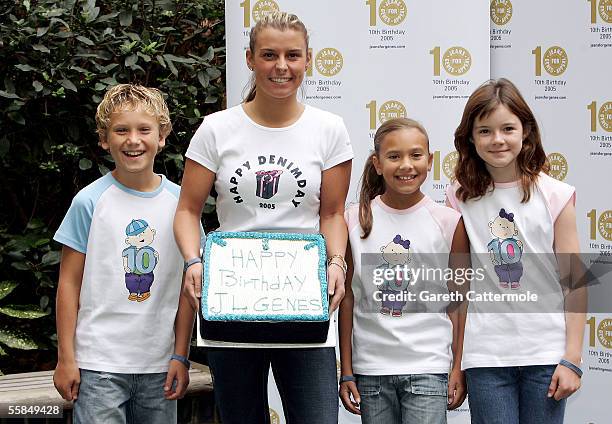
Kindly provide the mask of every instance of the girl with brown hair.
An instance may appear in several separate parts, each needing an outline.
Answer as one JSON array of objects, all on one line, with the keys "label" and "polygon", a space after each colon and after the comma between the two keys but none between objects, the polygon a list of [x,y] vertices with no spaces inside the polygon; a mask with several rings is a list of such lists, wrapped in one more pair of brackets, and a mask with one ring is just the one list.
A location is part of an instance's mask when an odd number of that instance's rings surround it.
[{"label": "girl with brown hair", "polygon": [[[508,302],[494,305],[471,301],[468,309],[462,367],[466,372],[472,422],[489,424],[562,423],[566,398],[580,387],[580,367],[585,316],[581,311],[586,300],[584,289],[570,290],[560,284],[561,278],[568,274],[566,257],[579,251],[575,214],[575,188],[547,176],[548,166],[537,123],[532,112],[516,87],[506,79],[488,81],[476,90],[467,101],[461,122],[455,133],[455,144],[459,157],[455,172],[457,181],[447,189],[447,202],[462,214],[469,237],[473,265],[479,264],[487,273],[483,280],[472,280],[470,290],[477,293],[492,293],[499,295],[538,293],[547,303]],[[563,304],[572,305],[573,311],[563,311]]]}]

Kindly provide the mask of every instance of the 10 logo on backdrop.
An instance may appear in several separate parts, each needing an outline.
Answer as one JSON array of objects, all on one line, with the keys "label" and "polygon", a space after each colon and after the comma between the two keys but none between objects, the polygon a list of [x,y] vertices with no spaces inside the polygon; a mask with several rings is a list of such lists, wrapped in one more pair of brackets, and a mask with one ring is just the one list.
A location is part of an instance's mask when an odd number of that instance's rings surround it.
[{"label": "10 logo on backdrop", "polygon": [[[365,4],[369,9],[369,27],[368,31],[370,38],[369,49],[406,49],[406,29],[396,28],[405,21],[408,13],[408,9],[404,0],[366,0]],[[379,28],[379,23],[392,28]]]},{"label": "10 logo on backdrop", "polygon": [[562,181],[566,178],[569,169],[567,160],[566,160],[565,156],[560,153],[555,152],[550,154],[546,157],[549,163],[549,175],[557,180]]},{"label": "10 logo on backdrop", "polygon": [[[589,334],[589,342],[588,359],[596,361],[597,366],[596,369],[601,369],[606,371],[610,371],[610,366],[612,357],[612,353],[605,350],[606,349],[612,349],[612,318],[602,318],[597,324],[597,319],[595,316],[591,316],[586,322]],[[599,350],[596,342],[599,342]]]},{"label": "10 logo on backdrop", "polygon": [[[461,76],[467,73],[470,69],[472,65],[472,57],[468,49],[460,46],[455,46],[448,48],[441,56],[441,46],[436,46],[428,52],[433,56],[433,77],[440,77],[442,68],[449,76]],[[463,96],[449,96],[449,94],[459,94],[460,91],[466,91],[462,95],[467,95],[467,89],[470,83],[469,79],[434,78],[432,81],[434,86],[439,86],[443,87],[444,95],[434,95],[434,99],[451,98],[460,98]],[[459,90],[462,85],[464,90]]]},{"label": "10 logo on backdrop", "polygon": [[599,16],[604,22],[608,23],[612,23],[612,0],[594,0],[586,0],[591,4],[590,19],[592,24],[597,24],[597,13]]},{"label": "10 logo on backdrop", "polygon": [[323,93],[327,95],[322,97],[310,94],[307,98],[332,99],[338,100],[342,97],[337,94],[332,96],[334,90],[342,86],[342,80],[333,77],[340,73],[344,65],[344,59],[341,53],[338,49],[331,47],[326,47],[315,53],[313,49],[309,49],[309,53],[312,58],[306,72],[306,77],[312,77],[314,68],[320,76],[326,77],[326,79],[315,79],[307,78],[303,81],[306,86],[313,87],[317,93]]},{"label": "10 logo on backdrop", "polygon": [[492,0],[490,3],[490,17],[494,24],[501,26],[507,24],[510,20],[512,16],[513,12],[513,8],[512,4],[510,0]]},{"label": "10 logo on backdrop", "polygon": [[454,172],[458,159],[458,152],[454,150],[446,154],[441,161],[441,151],[436,151],[432,152],[433,157],[432,162],[432,189],[440,191],[439,198],[444,198],[446,188],[449,183],[441,183],[442,174],[449,180],[454,180]]},{"label": "10 logo on backdrop", "polygon": [[242,9],[243,7],[243,24],[244,28],[251,28],[251,16],[255,23],[259,21],[263,16],[270,13],[274,11],[279,11],[280,8],[277,2],[273,0],[262,0],[256,1],[251,10],[251,0],[245,0],[239,4]]},{"label": "10 logo on backdrop", "polygon": [[587,0],[590,4],[590,31],[592,39],[591,38],[590,48],[607,48],[611,47],[612,35],[612,8],[612,0]]},{"label": "10 logo on backdrop", "polygon": [[[589,235],[591,240],[597,240],[597,230],[604,239],[608,241],[612,241],[612,210],[607,210],[600,214],[599,217],[596,209],[592,209],[586,215],[589,220],[590,233]],[[589,247],[596,248],[605,248],[605,250],[612,250],[612,245],[603,245],[594,247],[595,244],[591,243]]]},{"label": "10 logo on backdrop", "polygon": [[[598,131],[598,127],[607,132],[612,132],[612,102],[608,101],[603,104],[599,109],[596,101],[592,101],[587,107],[590,112],[590,131],[594,133]],[[599,143],[598,147],[601,149],[605,149],[609,150],[612,149],[612,135],[601,134],[590,134],[590,141]]]},{"label": "10 logo on backdrop", "polygon": [[565,73],[568,67],[569,61],[568,55],[565,49],[559,46],[553,46],[546,49],[542,56],[542,46],[536,46],[532,51],[535,62],[535,77],[541,77],[543,69],[551,76],[558,79],[545,79],[535,78],[535,85],[540,86],[544,88],[544,93],[557,94],[553,96],[543,95],[535,95],[536,100],[565,100],[566,96],[559,95],[562,87],[566,86],[568,81],[558,78]]},{"label": "10 logo on backdrop", "polygon": [[[513,7],[510,0],[492,0],[490,3],[490,18],[492,23],[496,26],[506,26],[510,21],[513,14]],[[506,40],[504,38],[512,33],[512,29],[508,28],[495,28],[492,26],[490,30],[490,36],[491,48],[509,48],[513,46]],[[505,45],[501,43],[505,41]]]},{"label": "10 logo on backdrop", "polygon": [[[407,15],[407,6],[403,0],[380,0],[378,10],[378,15],[383,23],[390,26],[395,26],[401,24],[405,19]],[[377,0],[366,0],[366,5],[369,6],[369,26],[377,26],[377,16],[376,12]]]},{"label": "10 logo on backdrop", "polygon": [[[587,320],[587,324],[589,327],[589,347],[596,347],[595,341],[596,337],[602,346],[609,349],[612,349],[612,319],[602,319],[598,326],[595,317],[591,317]],[[609,358],[612,356],[610,355],[599,355]],[[609,359],[603,363],[610,363]]]}]

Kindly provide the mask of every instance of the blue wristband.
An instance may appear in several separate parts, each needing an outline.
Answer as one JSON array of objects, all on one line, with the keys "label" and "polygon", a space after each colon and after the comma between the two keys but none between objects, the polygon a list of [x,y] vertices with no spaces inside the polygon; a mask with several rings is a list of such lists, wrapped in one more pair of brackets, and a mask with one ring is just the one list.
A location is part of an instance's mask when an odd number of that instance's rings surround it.
[{"label": "blue wristband", "polygon": [[582,378],[583,372],[579,367],[572,363],[564,359],[561,359],[558,364],[568,368],[578,375],[578,376]]},{"label": "blue wristband", "polygon": [[190,369],[190,361],[185,357],[181,355],[176,354],[172,354],[171,356],[171,360],[176,360],[180,362],[188,369]]},{"label": "blue wristband", "polygon": [[197,263],[201,263],[201,259],[198,257],[194,257],[196,258],[193,258],[184,263],[184,267],[183,272],[186,272],[189,267]]},{"label": "blue wristband", "polygon": [[339,384],[341,384],[345,382],[355,382],[356,380],[356,378],[352,375],[343,375],[345,376],[341,376],[339,380]]}]

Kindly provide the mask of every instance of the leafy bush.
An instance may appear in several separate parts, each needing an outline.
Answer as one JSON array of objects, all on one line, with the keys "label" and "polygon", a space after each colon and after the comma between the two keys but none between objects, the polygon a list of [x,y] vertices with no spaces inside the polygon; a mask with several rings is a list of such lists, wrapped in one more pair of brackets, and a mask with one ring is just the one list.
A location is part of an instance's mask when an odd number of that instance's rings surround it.
[{"label": "leafy bush", "polygon": [[174,129],[156,160],[156,169],[179,183],[183,167],[183,154],[190,138],[204,115],[220,109],[224,101],[224,2],[220,0],[142,0],[138,1],[112,0],[101,2],[94,0],[22,0],[14,2],[3,1],[0,16],[0,160],[1,194],[5,207],[0,209],[0,354],[5,356],[0,368],[14,372],[7,360],[23,354],[23,349],[53,349],[55,342],[54,304],[60,248],[51,239],[76,192],[112,167],[112,158],[97,146],[94,116],[96,107],[107,88],[118,83],[134,82],[159,88],[166,94]]}]

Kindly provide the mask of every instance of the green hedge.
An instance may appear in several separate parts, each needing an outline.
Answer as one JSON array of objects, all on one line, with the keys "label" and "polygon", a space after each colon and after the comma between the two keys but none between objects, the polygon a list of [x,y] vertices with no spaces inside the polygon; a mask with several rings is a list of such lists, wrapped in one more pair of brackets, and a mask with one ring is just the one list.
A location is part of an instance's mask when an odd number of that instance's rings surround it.
[{"label": "green hedge", "polygon": [[42,349],[53,355],[56,343],[54,309],[60,246],[50,241],[76,192],[113,167],[112,158],[97,146],[94,117],[96,106],[107,88],[118,83],[134,82],[159,88],[166,94],[174,129],[165,148],[156,159],[156,171],[165,173],[172,181],[180,182],[183,165],[183,154],[191,137],[204,115],[220,109],[224,101],[224,2],[220,0],[182,1],[178,0],[132,1],[21,0],[15,2],[3,1],[0,15],[0,172],[3,206],[0,210],[0,359],[0,369],[6,372],[29,371],[37,364],[16,363],[27,355],[24,350],[34,350],[38,359]]}]

